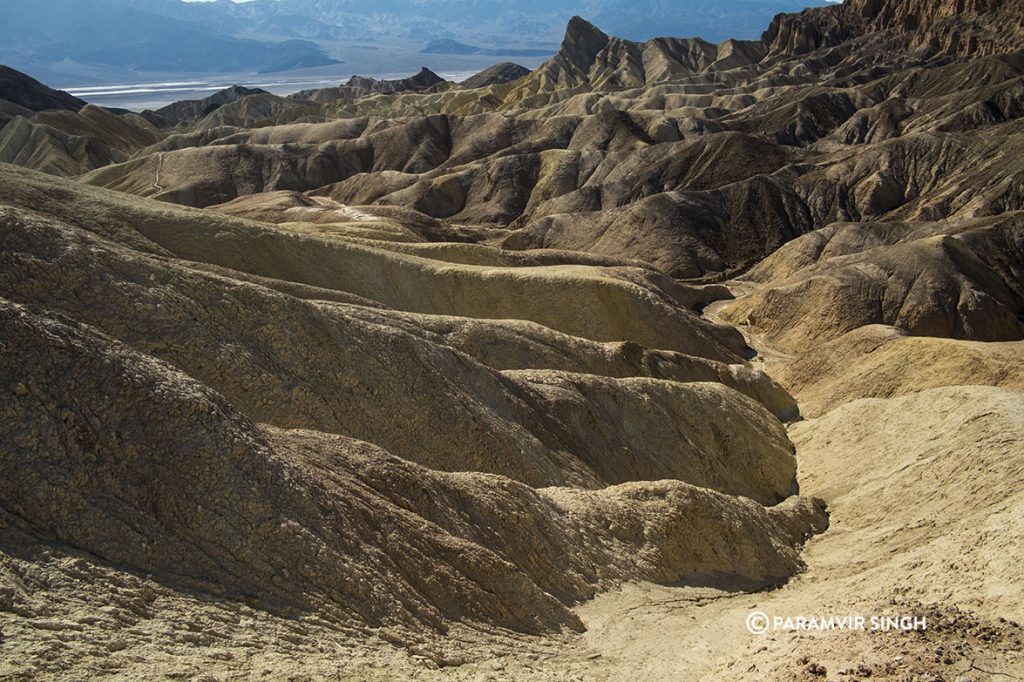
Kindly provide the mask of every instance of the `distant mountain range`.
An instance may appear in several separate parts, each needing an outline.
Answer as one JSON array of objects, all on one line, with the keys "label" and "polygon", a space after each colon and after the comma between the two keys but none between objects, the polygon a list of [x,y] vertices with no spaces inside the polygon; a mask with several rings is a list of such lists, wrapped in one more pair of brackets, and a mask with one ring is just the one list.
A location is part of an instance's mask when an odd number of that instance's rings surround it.
[{"label": "distant mountain range", "polygon": [[[277,72],[335,64],[344,58],[343,45],[358,41],[378,47],[442,55],[532,56],[554,54],[567,19],[581,14],[618,36],[640,40],[659,35],[698,36],[711,40],[758,37],[775,13],[799,10],[824,0],[525,0],[513,3],[490,0],[277,0],[190,2],[177,0],[4,0],[0,12],[0,61],[43,79],[56,79],[74,73],[79,81],[129,80],[131,73],[187,74]],[[434,69],[446,69],[445,63],[436,63]]]},{"label": "distant mountain range", "polygon": [[147,72],[173,72],[208,73],[237,71],[272,72],[336,63],[315,43],[301,40],[265,41],[236,37],[222,31],[217,21],[202,21],[202,15],[179,19],[157,11],[159,3],[126,2],[119,0],[4,0],[0,25],[0,61],[20,67],[32,65],[49,67],[66,61]]},{"label": "distant mountain range", "polygon": [[550,50],[538,49],[522,49],[506,48],[502,49],[484,48],[466,44],[449,38],[432,41],[419,52],[425,54],[508,56],[550,56]]},{"label": "distant mountain range", "polygon": [[699,36],[709,40],[757,37],[775,14],[828,3],[823,0],[523,0],[512,2],[500,0],[252,0],[241,4],[227,0],[185,3],[180,0],[104,0],[185,21],[207,20],[215,16],[221,29],[234,35],[257,34],[312,40],[383,40],[393,37],[424,39],[456,38],[476,45],[485,37],[491,47],[514,45],[527,48],[529,43],[557,43],[567,20],[574,15],[581,15],[621,37],[638,40],[659,36]]}]

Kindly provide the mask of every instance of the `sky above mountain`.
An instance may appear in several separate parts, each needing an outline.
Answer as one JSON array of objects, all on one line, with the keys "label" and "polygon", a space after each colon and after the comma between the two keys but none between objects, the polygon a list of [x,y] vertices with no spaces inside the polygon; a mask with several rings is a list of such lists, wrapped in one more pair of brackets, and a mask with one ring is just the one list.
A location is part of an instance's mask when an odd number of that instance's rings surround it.
[{"label": "sky above mountain", "polygon": [[[729,38],[758,38],[776,13],[796,11],[825,0],[488,0],[250,0],[246,2],[163,0],[3,0],[0,7],[0,61],[47,81],[89,84],[140,81],[148,77],[206,74],[282,73],[314,69],[385,75],[425,64],[438,71],[479,68],[487,58],[539,56],[555,52],[569,18],[579,14],[612,35],[638,40],[659,36],[698,36],[714,42]],[[437,51],[437,45],[454,45],[452,55]],[[419,56],[429,46],[429,60]]]}]

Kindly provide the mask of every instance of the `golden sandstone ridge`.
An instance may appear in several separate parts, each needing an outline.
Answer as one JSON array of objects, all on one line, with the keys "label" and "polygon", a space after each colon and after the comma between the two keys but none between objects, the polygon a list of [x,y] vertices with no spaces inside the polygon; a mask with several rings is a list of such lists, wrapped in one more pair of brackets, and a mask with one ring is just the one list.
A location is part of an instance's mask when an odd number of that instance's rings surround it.
[{"label": "golden sandstone ridge", "polygon": [[[153,112],[127,115],[69,99],[18,73],[0,72],[0,515],[0,677],[15,679],[540,679],[1009,679],[1022,674],[1024,463],[1024,36],[1019,2],[852,0],[775,19],[760,41],[620,40],[575,17],[557,55],[529,74],[503,67],[461,86],[426,72],[396,82],[364,79],[287,98],[241,87]],[[774,615],[904,614],[928,618],[926,632],[748,633],[744,620],[754,610]]]}]

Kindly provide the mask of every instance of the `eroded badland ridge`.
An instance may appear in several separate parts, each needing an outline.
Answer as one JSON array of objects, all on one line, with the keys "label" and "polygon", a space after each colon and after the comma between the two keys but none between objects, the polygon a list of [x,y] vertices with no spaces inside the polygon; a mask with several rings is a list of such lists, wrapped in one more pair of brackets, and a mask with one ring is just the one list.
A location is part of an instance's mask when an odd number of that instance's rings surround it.
[{"label": "eroded badland ridge", "polygon": [[[1024,563],[1024,20],[1021,3],[1008,0],[854,0],[775,19],[760,41],[620,40],[574,18],[558,53],[532,73],[505,63],[459,85],[428,71],[394,82],[363,78],[286,98],[241,86],[154,112],[124,113],[86,104],[10,70],[0,73],[0,499],[0,676],[18,679],[444,678],[449,679],[1010,679],[1023,676]],[[774,615],[908,615],[929,620],[918,632],[748,632],[751,611]]]}]

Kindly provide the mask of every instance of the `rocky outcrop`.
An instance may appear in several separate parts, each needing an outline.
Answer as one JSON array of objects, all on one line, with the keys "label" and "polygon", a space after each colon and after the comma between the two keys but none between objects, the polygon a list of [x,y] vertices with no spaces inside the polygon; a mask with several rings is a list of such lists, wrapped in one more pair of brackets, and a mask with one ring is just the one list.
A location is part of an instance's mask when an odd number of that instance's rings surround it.
[{"label": "rocky outcrop", "polygon": [[336,87],[301,91],[291,96],[294,99],[324,105],[340,100],[357,99],[374,95],[425,91],[445,86],[449,83],[426,67],[422,67],[418,73],[406,78],[394,80],[380,80],[362,76],[354,75],[343,85]]},{"label": "rocky outcrop", "polygon": [[237,85],[233,85],[203,99],[179,101],[161,108],[153,112],[163,119],[172,124],[201,119],[223,106],[254,95],[269,94],[264,90],[257,88],[248,88]]},{"label": "rocky outcrop", "polygon": [[886,399],[913,394],[930,389],[951,386],[998,386],[1024,394],[1024,369],[1018,359],[1024,350],[1024,342],[977,342],[935,337],[912,336],[902,330],[883,325],[867,325],[853,330],[837,338],[809,347],[787,364],[772,367],[772,374],[800,399],[801,414],[808,418],[818,417],[842,405],[863,399]]},{"label": "rocky outcrop", "polygon": [[1008,341],[1024,339],[1024,303],[1018,277],[1023,234],[1020,215],[962,223],[915,225],[895,224],[839,224],[808,234],[782,247],[747,275],[762,286],[724,313],[729,321],[752,325],[770,336],[777,345],[795,350],[809,349],[866,325],[889,325],[912,335],[983,341]]},{"label": "rocky outcrop", "polygon": [[25,74],[6,66],[0,65],[0,101],[34,112],[50,110],[59,110],[78,111],[87,103],[62,91],[52,89]]},{"label": "rocky outcrop", "polygon": [[659,38],[644,42],[635,42],[609,36],[582,18],[574,17],[569,23],[559,51],[529,76],[518,83],[505,97],[505,102],[526,103],[540,94],[574,89],[613,90],[647,85],[684,78],[718,67],[733,68],[754,63],[762,57],[762,49],[759,43],[729,40],[718,46],[699,39]]},{"label": "rocky outcrop", "polygon": [[42,112],[29,118],[18,117],[0,131],[0,161],[54,174],[67,176],[78,175],[110,164],[124,162],[136,151],[154,144],[163,138],[163,134],[141,117],[129,114],[117,115],[101,107],[86,105],[77,113],[63,110]]},{"label": "rocky outcrop", "polygon": [[208,114],[198,122],[195,129],[202,130],[231,127],[244,128],[254,128],[271,125],[281,125],[296,122],[322,121],[321,110],[317,105],[267,93],[247,96],[219,107]]},{"label": "rocky outcrop", "polygon": [[844,41],[873,34],[896,45],[926,49],[951,55],[978,56],[1009,52],[1019,48],[1024,32],[1024,7],[1012,0],[848,0],[841,5],[807,10],[801,13],[777,16],[762,38],[770,53],[794,55],[805,54],[822,47],[836,46]]},{"label": "rocky outcrop", "polygon": [[503,62],[488,68],[461,82],[461,87],[472,89],[482,88],[497,84],[512,82],[530,74],[530,70],[517,64],[509,62]]}]

